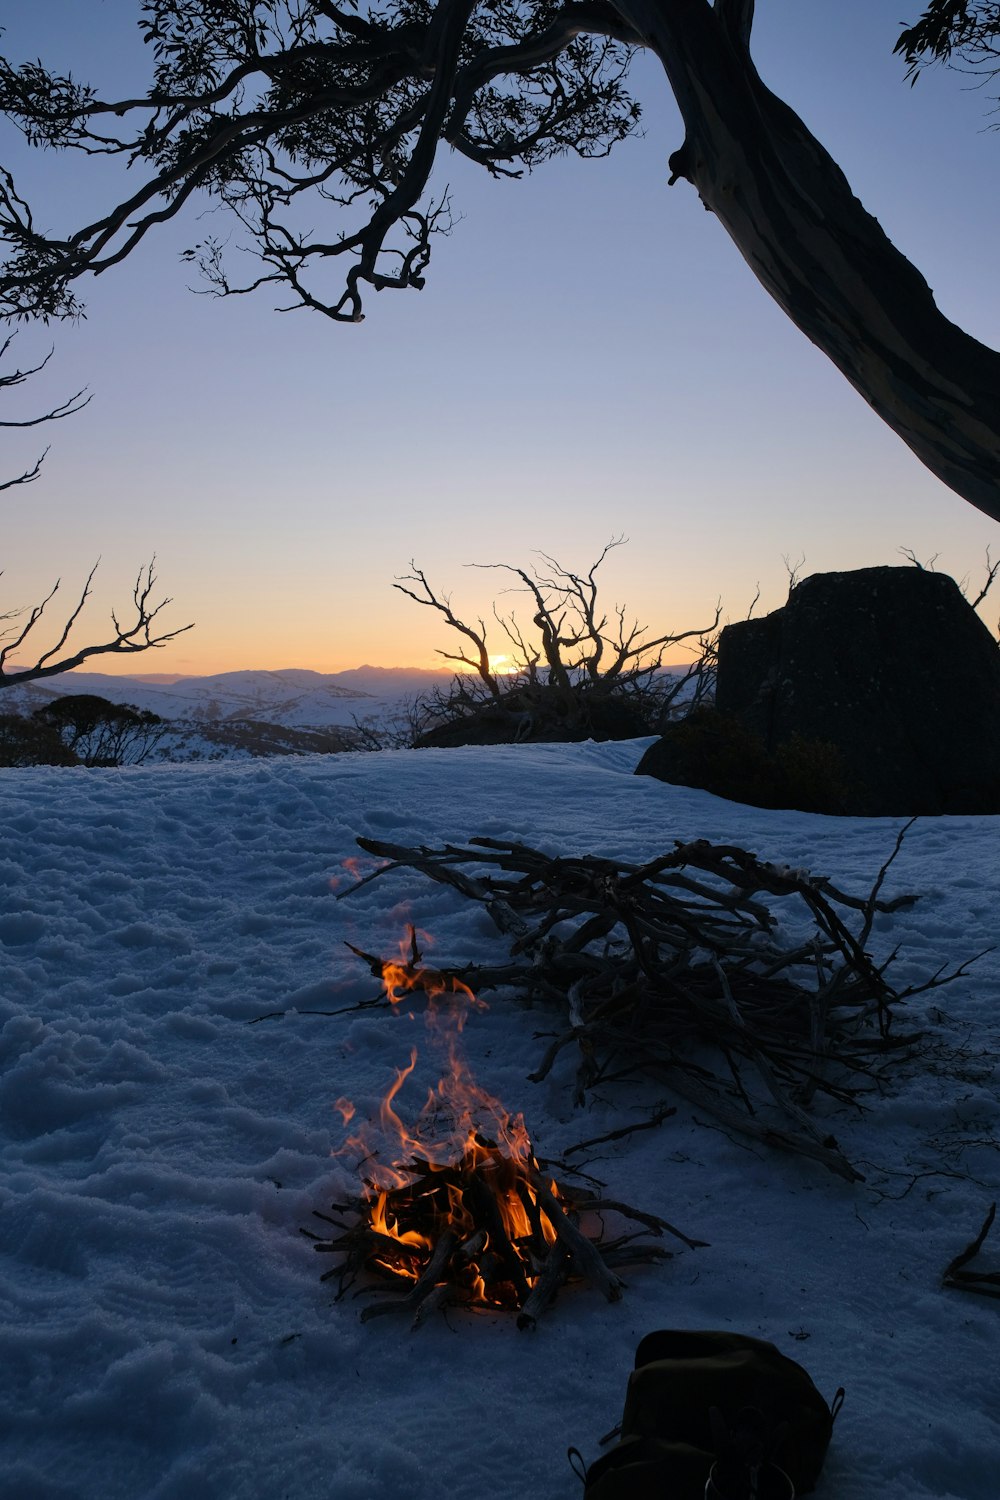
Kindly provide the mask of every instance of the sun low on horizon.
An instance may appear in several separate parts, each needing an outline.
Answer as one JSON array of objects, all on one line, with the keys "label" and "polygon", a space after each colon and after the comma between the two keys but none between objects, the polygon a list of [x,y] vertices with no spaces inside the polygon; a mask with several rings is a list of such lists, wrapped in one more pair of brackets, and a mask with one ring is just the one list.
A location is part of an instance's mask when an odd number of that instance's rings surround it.
[{"label": "sun low on horizon", "polygon": [[[764,292],[688,183],[666,188],[666,161],[683,134],[656,63],[636,58],[633,89],[643,106],[642,131],[596,162],[560,156],[518,182],[494,180],[458,155],[447,163],[457,222],[435,247],[423,290],[372,297],[364,323],[340,326],[307,311],[277,317],[270,294],[213,299],[183,257],[203,228],[196,208],[152,233],[130,259],[87,283],[85,319],[20,329],[11,355],[21,367],[54,356],[20,391],[4,391],[0,419],[27,420],[86,390],[91,404],[49,430],[4,431],[0,479],[29,467],[52,444],[31,490],[6,493],[2,611],[36,605],[59,577],[66,602],[99,556],[102,564],[79,636],[103,640],[111,611],[126,611],[136,570],[154,555],[170,626],[195,628],[153,652],[94,657],[86,668],[114,674],[206,675],[246,669],[336,672],[362,665],[462,670],[439,654],[463,649],[443,621],[393,590],[413,558],[470,624],[485,618],[491,665],[506,672],[511,656],[491,610],[511,605],[495,575],[465,570],[529,566],[539,552],[584,571],[613,535],[631,539],[601,575],[612,626],[618,605],[655,633],[701,626],[721,600],[723,622],[743,618],[760,588],[757,614],[781,606],[788,587],[783,559],[804,557],[804,574],[899,563],[902,548],[959,578],[975,573],[997,529],[925,470]],[[985,343],[1000,344],[1000,288],[984,249],[1000,238],[1000,205],[992,192],[1000,144],[984,124],[984,100],[942,71],[909,88],[893,45],[901,18],[890,0],[804,6],[793,0],[758,5],[752,50],[761,75],[830,149],[860,199],[933,286],[943,310]],[[129,98],[150,72],[131,0],[98,6],[51,0],[6,7],[2,48]],[[2,146],[18,187],[53,234],[89,223],[117,188],[70,152],[33,150],[7,125]]]}]

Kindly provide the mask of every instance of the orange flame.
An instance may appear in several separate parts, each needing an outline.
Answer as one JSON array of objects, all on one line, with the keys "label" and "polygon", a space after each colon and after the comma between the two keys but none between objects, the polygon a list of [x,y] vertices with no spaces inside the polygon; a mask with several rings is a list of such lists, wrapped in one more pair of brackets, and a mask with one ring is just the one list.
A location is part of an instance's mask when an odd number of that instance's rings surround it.
[{"label": "orange flame", "polygon": [[[547,1246],[555,1242],[556,1232],[539,1206],[530,1182],[535,1166],[531,1143],[521,1113],[511,1116],[502,1103],[476,1082],[462,1050],[462,1034],[469,1012],[488,1007],[461,980],[421,964],[413,928],[408,941],[401,944],[399,961],[383,964],[381,980],[394,1007],[414,991],[422,991],[429,1001],[423,1020],[432,1051],[442,1056],[442,1072],[410,1127],[401,1116],[399,1098],[418,1061],[417,1048],[411,1048],[408,1065],[397,1069],[378,1111],[383,1146],[373,1148],[364,1131],[346,1140],[338,1155],[348,1151],[364,1159],[365,1192],[372,1229],[385,1241],[374,1261],[401,1277],[418,1278],[422,1259],[413,1252],[434,1248],[427,1232],[399,1225],[389,1208],[390,1194],[417,1181],[416,1164],[429,1173],[460,1165],[462,1179],[478,1170],[496,1205],[505,1234],[513,1246],[541,1238]],[[434,1225],[437,1233],[449,1228],[461,1242],[482,1238],[483,1244],[463,1269],[463,1299],[490,1305],[502,1305],[494,1281],[488,1290],[481,1268],[490,1241],[470,1211],[462,1188],[449,1182],[445,1223]],[[354,1117],[355,1107],[342,1098],[335,1105],[347,1126]],[[532,1285],[538,1271],[526,1259],[525,1278]]]}]

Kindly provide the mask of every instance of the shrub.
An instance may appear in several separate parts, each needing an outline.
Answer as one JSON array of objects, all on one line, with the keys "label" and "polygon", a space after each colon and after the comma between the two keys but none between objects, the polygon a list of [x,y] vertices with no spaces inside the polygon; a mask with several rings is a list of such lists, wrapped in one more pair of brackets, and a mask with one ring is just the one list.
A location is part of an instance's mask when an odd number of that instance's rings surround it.
[{"label": "shrub", "polygon": [[25,718],[12,714],[2,714],[0,718],[0,768],[18,768],[41,765],[75,765],[79,763],[75,754],[65,746],[58,732],[51,726],[32,718]]},{"label": "shrub", "polygon": [[107,767],[141,763],[163,735],[162,720],[152,712],[129,705],[115,704],[97,695],[79,694],[60,697],[33,713],[33,721],[54,731],[63,746],[73,754],[75,761],[89,767]]},{"label": "shrub", "polygon": [[[417,604],[436,610],[464,643],[455,651],[438,651],[445,660],[470,669],[413,706],[408,743],[419,746],[542,740],[622,739],[660,732],[680,708],[708,697],[713,687],[719,606],[710,625],[653,637],[618,604],[607,610],[598,595],[597,573],[608,554],[625,540],[613,538],[590,567],[578,574],[542,552],[535,567],[486,564],[513,579],[511,589],[528,596],[530,625],[492,607],[506,650],[501,657],[489,652],[485,620],[470,624],[455,613],[448,594],[438,594],[418,567],[393,586]],[[664,670],[664,653],[690,642],[697,652],[686,672]],[[358,724],[365,743],[380,749],[398,729]]]}]

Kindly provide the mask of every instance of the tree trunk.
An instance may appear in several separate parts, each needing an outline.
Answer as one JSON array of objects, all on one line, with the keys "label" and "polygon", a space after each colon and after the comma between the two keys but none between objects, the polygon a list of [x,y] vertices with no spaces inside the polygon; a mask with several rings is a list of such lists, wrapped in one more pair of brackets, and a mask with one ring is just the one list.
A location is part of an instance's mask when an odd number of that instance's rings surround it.
[{"label": "tree trunk", "polygon": [[621,0],[614,0],[615,9],[661,59],[685,123],[685,144],[670,158],[672,181],[684,176],[723,225],[761,283],[803,333],[825,352],[867,402],[941,481],[995,520],[1000,520],[1000,355],[951,323],[938,309],[929,286],[853,194],[842,171],[793,111],[764,87],[744,42],[753,9],[747,0]]}]

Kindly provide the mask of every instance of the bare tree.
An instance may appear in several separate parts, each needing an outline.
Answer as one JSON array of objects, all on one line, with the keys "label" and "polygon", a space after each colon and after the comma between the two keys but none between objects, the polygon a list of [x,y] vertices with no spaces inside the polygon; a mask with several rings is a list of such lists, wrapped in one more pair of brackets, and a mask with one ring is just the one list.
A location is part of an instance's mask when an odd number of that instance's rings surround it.
[{"label": "bare tree", "polygon": [[429,186],[440,147],[461,153],[496,176],[516,177],[564,151],[601,157],[635,128],[641,111],[625,89],[630,56],[639,47],[658,56],[684,122],[684,143],[670,156],[670,182],[689,181],[769,293],[938,479],[993,518],[1000,519],[1000,355],[943,317],[927,284],[856,198],[842,171],[793,111],[764,85],[750,55],[755,0],[390,0],[378,6],[368,0],[143,0],[137,15],[154,63],[153,83],[129,97],[108,100],[70,76],[0,58],[0,108],[32,144],[121,159],[132,171],[122,199],[75,233],[44,234],[9,172],[0,172],[0,236],[11,249],[0,282],[0,315],[49,318],[77,313],[76,282],[123,262],[150,232],[206,191],[236,214],[263,266],[247,283],[230,280],[221,239],[206,237],[187,252],[223,296],[278,284],[291,301],[339,321],[360,321],[366,291],[423,287],[434,234],[451,228],[450,198]]},{"label": "bare tree", "polygon": [[[0,689],[67,672],[95,655],[134,653],[161,646],[193,627],[189,625],[157,634],[156,618],[173,601],[167,598],[154,602],[154,558],[138,574],[133,592],[134,619],[120,622],[115,611],[111,613],[112,632],[104,642],[75,648],[68,641],[90,596],[98,562],[91,569],[79,595],[56,630],[54,644],[35,650],[46,609],[62,586],[58,579],[46,597],[37,605],[0,612]],[[74,414],[87,405],[91,397],[82,390],[40,416],[19,420],[0,420],[0,428],[28,428]],[[46,366],[52,351],[37,365],[0,374],[0,392],[13,389]],[[11,479],[0,482],[0,491],[29,483],[38,478],[47,448],[29,469]],[[26,648],[36,659],[27,666],[20,662],[19,653]],[[0,346],[0,360],[10,351],[12,334]]]},{"label": "bare tree", "polygon": [[[788,554],[783,555],[782,559],[788,581],[787,594],[789,598],[800,581],[802,572],[806,562],[805,554],[803,553],[793,562]],[[752,614],[752,610],[759,596],[759,585],[757,594],[749,612]]]},{"label": "bare tree", "polygon": [[[990,550],[987,546],[985,557],[985,574],[983,583],[975,597],[969,601],[973,609],[978,609],[985,599],[991,588],[1000,570],[1000,559],[993,561],[990,554]],[[962,591],[967,594],[967,579],[962,586]]]},{"label": "bare tree", "polygon": [[[497,563],[470,566],[511,574],[520,581],[505,591],[529,595],[532,627],[521,626],[514,611],[504,615],[494,602],[493,618],[502,631],[507,649],[502,658],[491,653],[484,618],[471,627],[454,612],[450,595],[437,593],[422,569],[411,563],[412,572],[392,585],[416,603],[436,610],[453,630],[472,643],[473,652],[437,650],[442,659],[472,669],[422,703],[422,718],[441,724],[491,713],[507,716],[511,739],[549,733],[557,726],[567,733],[583,732],[609,720],[607,705],[629,708],[635,733],[658,731],[681,702],[699,701],[709,692],[715,637],[722,611],[718,605],[710,625],[651,637],[619,604],[608,611],[599,598],[597,572],[609,553],[627,540],[613,537],[587,571],[576,573],[545,553],[538,553],[539,565],[533,568]],[[691,643],[695,651],[689,668],[666,673],[663,660],[668,649]],[[507,664],[502,672],[494,664],[500,659]]]},{"label": "bare tree", "polygon": [[59,579],[40,604],[0,615],[0,622],[13,621],[6,630],[0,630],[0,688],[38,680],[71,670],[90,658],[108,654],[125,656],[161,646],[194,627],[190,624],[173,630],[157,633],[156,621],[161,612],[174,601],[165,597],[154,603],[155,584],[154,557],[138,574],[133,591],[134,618],[121,622],[115,610],[111,612],[112,633],[101,643],[74,648],[68,642],[92,590],[91,586],[98,564],[91,569],[80,595],[59,627],[55,644],[36,653],[35,663],[27,667],[14,665],[17,655],[29,640],[61,586]]},{"label": "bare tree", "polygon": [[[983,582],[974,598],[969,598],[970,579],[968,573],[958,584],[960,591],[969,602],[972,609],[977,610],[987,597],[1000,570],[1000,559],[994,561],[991,556],[991,549],[986,547]],[[924,562],[911,549],[902,547],[897,550],[914,566],[919,570],[933,572],[940,553],[936,553]]]}]

